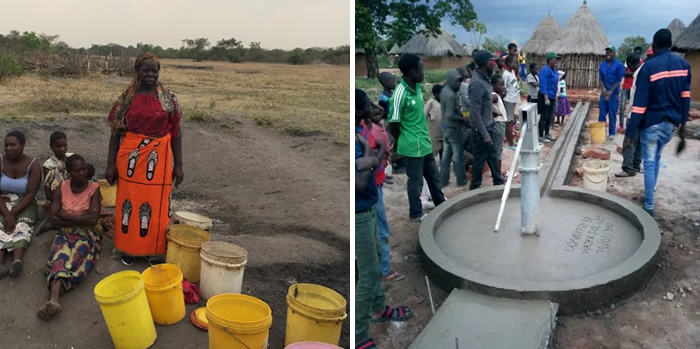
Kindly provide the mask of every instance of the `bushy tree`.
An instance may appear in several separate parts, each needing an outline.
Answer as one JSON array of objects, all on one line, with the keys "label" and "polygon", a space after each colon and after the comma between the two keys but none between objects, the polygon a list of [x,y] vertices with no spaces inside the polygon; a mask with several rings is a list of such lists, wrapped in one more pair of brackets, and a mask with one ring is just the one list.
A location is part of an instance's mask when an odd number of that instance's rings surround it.
[{"label": "bushy tree", "polygon": [[21,66],[16,60],[13,56],[7,55],[0,55],[0,81],[4,80],[8,78],[22,75],[23,71]]},{"label": "bushy tree", "polygon": [[494,53],[499,51],[502,53],[507,53],[507,47],[510,42],[510,40],[503,36],[499,34],[491,38],[487,37],[484,40],[483,49]]},{"label": "bushy tree", "polygon": [[618,50],[618,58],[624,62],[629,54],[633,52],[634,47],[639,46],[642,48],[642,53],[643,55],[650,46],[647,42],[645,38],[640,36],[635,36],[633,37],[628,37],[624,39]]}]

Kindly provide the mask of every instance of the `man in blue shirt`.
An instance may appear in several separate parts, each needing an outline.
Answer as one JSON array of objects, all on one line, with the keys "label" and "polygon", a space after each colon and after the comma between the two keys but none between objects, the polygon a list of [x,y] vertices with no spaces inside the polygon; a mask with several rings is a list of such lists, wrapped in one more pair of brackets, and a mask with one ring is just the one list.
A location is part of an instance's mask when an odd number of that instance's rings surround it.
[{"label": "man in blue shirt", "polygon": [[551,126],[554,120],[555,104],[559,86],[559,75],[557,70],[558,60],[562,57],[553,52],[548,52],[545,57],[547,63],[538,74],[539,84],[539,89],[537,102],[540,119],[538,126],[539,130],[539,141],[543,143],[549,143],[554,140],[549,134]]},{"label": "man in blue shirt", "polygon": [[605,122],[609,114],[609,139],[613,141],[616,130],[616,116],[619,105],[619,101],[620,85],[624,76],[625,68],[623,64],[615,58],[616,54],[616,48],[612,45],[605,48],[605,53],[606,57],[605,61],[600,64],[599,71],[599,77],[601,88],[601,95],[599,98],[599,122]]},{"label": "man in blue shirt", "polygon": [[355,335],[356,347],[369,348],[375,348],[374,342],[369,336],[370,322],[398,321],[405,321],[412,317],[413,313],[410,308],[404,306],[393,308],[386,305],[380,270],[379,257],[381,253],[378,242],[377,227],[377,214],[375,206],[378,200],[378,189],[375,181],[374,170],[380,163],[385,150],[382,144],[376,154],[371,148],[370,141],[361,135],[366,131],[361,124],[361,120],[368,120],[371,113],[372,105],[364,91],[356,89],[355,108],[355,236],[355,253],[358,276],[355,295]]},{"label": "man in blue shirt", "polygon": [[667,29],[661,29],[654,34],[652,46],[654,54],[652,58],[646,60],[640,69],[636,81],[636,90],[633,103],[631,117],[627,124],[625,142],[630,143],[636,132],[640,132],[644,173],[645,194],[643,207],[650,215],[654,217],[654,192],[658,179],[661,154],[665,145],[670,141],[677,126],[683,128],[688,119],[690,104],[690,92],[691,70],[688,62],[670,53],[670,49],[672,45],[672,33]]}]

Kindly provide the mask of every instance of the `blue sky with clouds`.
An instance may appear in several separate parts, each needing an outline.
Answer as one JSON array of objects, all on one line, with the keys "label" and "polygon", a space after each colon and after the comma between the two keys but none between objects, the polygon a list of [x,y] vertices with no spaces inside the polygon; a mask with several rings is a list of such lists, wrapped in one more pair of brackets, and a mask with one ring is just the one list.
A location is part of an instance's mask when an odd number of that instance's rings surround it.
[{"label": "blue sky with clouds", "polygon": [[[690,24],[700,12],[700,0],[677,0],[673,1],[653,0],[588,0],[588,6],[613,44],[619,47],[625,37],[639,35],[645,37],[649,43],[656,30],[667,27],[674,18],[679,18],[686,26]],[[583,1],[573,0],[558,1],[544,0],[515,0],[493,1],[471,0],[479,20],[487,26],[487,38],[500,34],[509,39],[516,39],[522,47],[539,23],[546,15],[549,10],[562,28],[578,8],[582,5]],[[443,22],[443,29],[452,34],[456,35],[459,42],[464,44],[472,42],[472,35],[459,28]]]}]

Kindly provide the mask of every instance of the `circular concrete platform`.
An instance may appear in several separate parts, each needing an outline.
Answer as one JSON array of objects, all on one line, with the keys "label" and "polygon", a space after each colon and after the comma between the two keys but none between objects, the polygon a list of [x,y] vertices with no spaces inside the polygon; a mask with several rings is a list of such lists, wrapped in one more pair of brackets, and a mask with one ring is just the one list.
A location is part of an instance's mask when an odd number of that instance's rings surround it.
[{"label": "circular concrete platform", "polygon": [[434,282],[446,289],[467,288],[492,296],[528,299],[544,299],[559,303],[563,314],[596,309],[603,305],[613,303],[629,295],[643,285],[656,269],[660,240],[660,231],[655,221],[632,202],[607,194],[569,187],[561,187],[551,190],[549,197],[543,197],[540,203],[540,236],[521,236],[519,188],[514,188],[511,192],[499,233],[492,233],[503,192],[501,187],[468,192],[452,198],[434,210],[420,226],[420,244],[425,267]]}]

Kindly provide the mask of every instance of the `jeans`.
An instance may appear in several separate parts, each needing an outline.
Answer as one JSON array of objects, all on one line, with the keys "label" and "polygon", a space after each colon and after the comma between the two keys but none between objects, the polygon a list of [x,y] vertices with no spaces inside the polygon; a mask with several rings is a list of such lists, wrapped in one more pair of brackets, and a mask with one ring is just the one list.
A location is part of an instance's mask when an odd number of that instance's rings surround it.
[{"label": "jeans", "polygon": [[671,140],[675,127],[672,123],[666,121],[649,127],[645,129],[641,130],[641,139],[642,155],[644,163],[645,200],[644,205],[647,210],[654,210],[654,191],[657,183],[659,172],[661,154],[665,145]]},{"label": "jeans", "polygon": [[484,140],[480,132],[474,130],[474,164],[472,170],[472,179],[470,187],[470,190],[476,189],[481,186],[484,164],[487,163],[490,169],[493,179],[494,185],[500,185],[504,183],[500,168],[498,166],[496,155],[496,146],[493,140],[498,138],[495,130],[490,130],[488,132],[492,140],[492,144],[487,144]]},{"label": "jeans", "polygon": [[448,184],[450,176],[450,167],[453,155],[455,159],[454,163],[456,180],[458,186],[463,186],[467,184],[466,173],[464,162],[464,135],[461,128],[453,128],[451,127],[444,129],[443,134],[444,140],[443,151],[441,160],[440,173],[441,184],[443,187]]},{"label": "jeans", "polygon": [[608,124],[609,128],[609,135],[613,137],[616,133],[616,116],[618,110],[619,98],[619,94],[611,94],[610,98],[607,102],[602,96],[599,99],[599,122],[606,122],[606,116],[609,116],[609,120]]},{"label": "jeans", "polygon": [[426,181],[435,206],[437,206],[445,201],[441,186],[439,180],[439,171],[434,156],[431,154],[421,157],[403,157],[406,168],[406,173],[408,178],[407,183],[407,193],[409,205],[409,218],[413,219],[417,219],[421,217],[423,212],[422,205],[420,198],[423,186],[423,177]]},{"label": "jeans", "polygon": [[379,245],[381,253],[380,264],[380,270],[382,277],[387,276],[390,271],[390,252],[389,237],[390,233],[388,221],[387,222],[385,207],[383,201],[383,185],[380,185],[378,189],[378,200],[376,205],[377,217],[377,229]]},{"label": "jeans", "polygon": [[371,317],[373,312],[380,312],[384,310],[385,304],[385,295],[379,268],[380,253],[378,245],[377,232],[377,214],[374,207],[368,211],[363,213],[355,213],[355,253],[357,265],[358,278],[355,295],[355,337],[356,343],[368,339]]},{"label": "jeans", "polygon": [[622,153],[623,157],[622,170],[630,174],[635,174],[641,169],[642,157],[642,148],[640,145],[640,136],[638,131],[635,136],[632,140],[631,145],[627,145],[627,141],[623,145],[623,149]]},{"label": "jeans", "polygon": [[620,123],[620,127],[624,129],[624,123],[625,117],[624,119],[626,105],[630,98],[631,92],[631,90],[622,90],[620,102],[619,115]]}]

